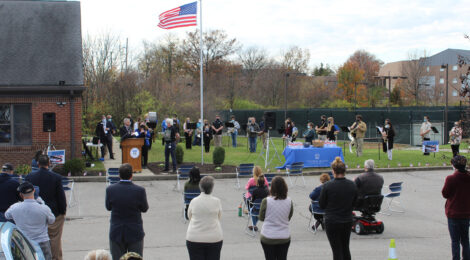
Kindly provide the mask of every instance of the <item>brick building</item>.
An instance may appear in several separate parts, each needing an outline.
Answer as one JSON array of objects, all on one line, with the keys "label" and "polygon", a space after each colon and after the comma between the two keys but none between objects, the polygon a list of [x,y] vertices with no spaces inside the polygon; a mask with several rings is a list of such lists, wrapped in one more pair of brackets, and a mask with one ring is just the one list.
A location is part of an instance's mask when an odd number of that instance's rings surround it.
[{"label": "brick building", "polygon": [[51,142],[57,150],[66,150],[66,160],[75,157],[81,156],[82,116],[82,100],[81,95],[84,90],[83,81],[80,2],[14,1],[6,1],[0,0],[0,158],[0,163],[11,162],[16,166],[24,163],[29,164],[36,151],[45,149],[49,141],[49,132],[44,131],[44,123],[54,123],[53,117],[55,117],[55,131],[50,132]]}]

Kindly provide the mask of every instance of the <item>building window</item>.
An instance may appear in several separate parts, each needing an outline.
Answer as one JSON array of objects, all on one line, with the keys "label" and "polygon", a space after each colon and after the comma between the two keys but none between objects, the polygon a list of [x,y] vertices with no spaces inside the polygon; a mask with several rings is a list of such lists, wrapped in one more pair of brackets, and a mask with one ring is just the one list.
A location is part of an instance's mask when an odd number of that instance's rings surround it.
[{"label": "building window", "polygon": [[453,90],[452,95],[452,96],[457,97],[458,95],[457,91],[455,90]]},{"label": "building window", "polygon": [[427,73],[428,72],[430,71],[430,67],[428,65],[426,68]]},{"label": "building window", "polygon": [[31,124],[32,120],[31,111],[31,104],[0,104],[0,144],[21,145],[31,145],[32,141],[32,137]]},{"label": "building window", "polygon": [[444,96],[444,91],[440,91],[440,95],[441,97]]},{"label": "building window", "polygon": [[439,83],[442,84],[444,84],[444,78],[440,78],[440,79]]},{"label": "building window", "polygon": [[457,71],[458,67],[458,65],[453,65],[452,69],[453,71]]},{"label": "building window", "polygon": [[440,71],[442,72],[446,69],[445,68],[440,67]]},{"label": "building window", "polygon": [[457,78],[453,78],[453,79],[452,83],[457,84],[455,83],[459,83],[458,82]]}]

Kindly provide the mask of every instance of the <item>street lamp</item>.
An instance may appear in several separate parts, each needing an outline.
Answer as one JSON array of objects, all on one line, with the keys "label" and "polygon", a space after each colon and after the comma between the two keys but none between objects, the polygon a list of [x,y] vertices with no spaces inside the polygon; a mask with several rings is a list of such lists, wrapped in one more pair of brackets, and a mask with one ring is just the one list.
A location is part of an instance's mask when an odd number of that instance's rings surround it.
[{"label": "street lamp", "polygon": [[448,70],[449,65],[448,64],[443,65],[445,64],[441,65],[441,67],[443,70],[445,67],[446,71],[446,77],[445,81],[446,81],[445,100],[445,106],[444,123],[444,143],[447,143],[448,141],[448,119],[448,79]]},{"label": "street lamp", "polygon": [[288,81],[288,77],[291,75],[297,75],[306,76],[306,73],[294,72],[286,72],[285,75],[285,92],[284,109],[284,122],[286,121],[287,117],[287,95]]}]

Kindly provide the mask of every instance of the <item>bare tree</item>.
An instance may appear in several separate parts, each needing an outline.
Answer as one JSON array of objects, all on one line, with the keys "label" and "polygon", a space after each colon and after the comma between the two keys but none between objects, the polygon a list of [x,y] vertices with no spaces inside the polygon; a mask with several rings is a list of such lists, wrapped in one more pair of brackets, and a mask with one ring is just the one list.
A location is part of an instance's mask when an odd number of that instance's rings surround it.
[{"label": "bare tree", "polygon": [[268,56],[266,51],[267,50],[252,46],[244,50],[239,53],[239,58],[245,72],[247,80],[247,87],[250,88],[252,87],[256,77],[263,68],[267,65],[268,61]]},{"label": "bare tree", "polygon": [[429,83],[429,80],[427,76],[426,69],[428,63],[425,52],[420,56],[417,51],[408,55],[409,59],[402,63],[401,72],[402,76],[406,77],[406,79],[402,81],[401,89],[405,92],[405,96],[408,96],[414,99],[415,105],[419,105],[419,98],[421,94],[423,94],[424,90]]},{"label": "bare tree", "polygon": [[309,71],[309,66],[308,64],[310,60],[310,53],[308,49],[303,49],[297,46],[293,46],[286,51],[281,52],[282,57],[282,61],[281,63],[284,68],[289,71],[294,71],[306,73]]}]

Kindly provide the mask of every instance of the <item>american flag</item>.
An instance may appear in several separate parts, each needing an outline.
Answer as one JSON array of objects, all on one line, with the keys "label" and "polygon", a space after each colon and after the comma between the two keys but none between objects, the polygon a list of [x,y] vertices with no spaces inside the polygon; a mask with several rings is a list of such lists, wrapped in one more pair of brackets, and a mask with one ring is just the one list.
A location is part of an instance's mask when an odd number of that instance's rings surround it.
[{"label": "american flag", "polygon": [[163,29],[170,29],[182,27],[195,26],[197,25],[197,2],[194,2],[169,10],[160,14],[159,18],[160,22],[157,26]]}]

